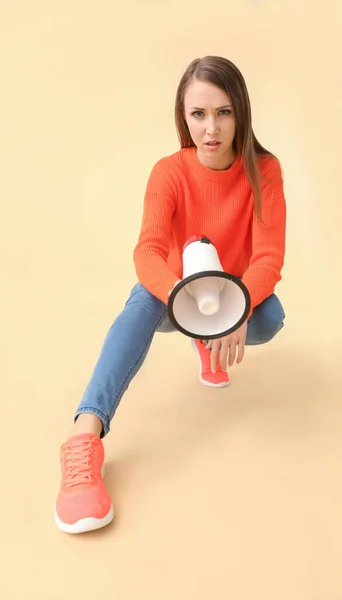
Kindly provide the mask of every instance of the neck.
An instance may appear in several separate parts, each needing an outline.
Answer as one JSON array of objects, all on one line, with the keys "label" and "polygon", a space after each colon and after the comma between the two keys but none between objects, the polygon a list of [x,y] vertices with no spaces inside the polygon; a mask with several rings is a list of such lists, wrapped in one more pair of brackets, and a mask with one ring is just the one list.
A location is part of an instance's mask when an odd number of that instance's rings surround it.
[{"label": "neck", "polygon": [[234,162],[236,158],[236,153],[233,149],[228,153],[218,159],[217,157],[203,156],[200,151],[196,147],[196,153],[198,158],[203,165],[210,169],[220,171],[226,170],[230,168]]}]

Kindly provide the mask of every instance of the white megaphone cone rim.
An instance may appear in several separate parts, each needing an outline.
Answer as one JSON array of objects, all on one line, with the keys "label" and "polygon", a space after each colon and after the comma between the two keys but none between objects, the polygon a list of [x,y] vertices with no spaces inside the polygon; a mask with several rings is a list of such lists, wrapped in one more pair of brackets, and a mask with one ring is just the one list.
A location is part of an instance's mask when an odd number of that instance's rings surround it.
[{"label": "white megaphone cone rim", "polygon": [[[224,272],[215,247],[205,235],[191,237],[184,246],[183,253],[183,279],[173,289],[170,294],[168,304],[168,316],[175,328],[187,336],[196,339],[215,339],[229,334],[239,328],[246,319],[250,310],[250,296],[246,287],[239,278],[229,273]],[[201,287],[200,280],[204,278],[207,278]],[[202,331],[198,330],[202,327]]]},{"label": "white megaphone cone rim", "polygon": [[[249,293],[246,287],[239,278],[231,274],[221,271],[214,271],[210,270],[191,275],[179,282],[173,289],[170,294],[168,305],[168,316],[171,322],[178,331],[189,337],[196,339],[216,339],[228,335],[238,329],[245,321],[249,313],[251,304]],[[223,278],[232,282],[239,287],[245,298],[245,308],[240,318],[233,325],[214,334],[203,331],[197,331],[196,333],[187,329],[179,323],[174,314],[174,304],[177,296],[181,290],[194,280],[204,278],[207,277],[218,277]]]}]

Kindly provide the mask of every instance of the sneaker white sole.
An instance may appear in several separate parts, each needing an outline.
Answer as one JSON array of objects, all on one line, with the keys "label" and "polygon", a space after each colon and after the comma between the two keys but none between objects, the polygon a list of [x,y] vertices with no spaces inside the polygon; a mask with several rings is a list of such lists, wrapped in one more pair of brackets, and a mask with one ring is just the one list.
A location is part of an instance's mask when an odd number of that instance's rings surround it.
[{"label": "sneaker white sole", "polygon": [[78,534],[87,532],[99,529],[106,526],[113,520],[114,514],[114,510],[112,504],[110,510],[104,518],[100,519],[93,518],[91,517],[80,520],[73,524],[66,524],[60,520],[55,509],[55,513],[54,517],[55,523],[60,530],[66,533],[73,534]]},{"label": "sneaker white sole", "polygon": [[195,340],[192,338],[191,340],[191,344],[194,351],[197,357],[197,358],[199,365],[199,379],[201,383],[202,384],[209,387],[220,388],[229,386],[230,382],[230,381],[226,382],[222,382],[217,384],[212,383],[207,381],[202,378],[202,365],[201,360],[196,344]]},{"label": "sneaker white sole", "polygon": [[[92,517],[85,518],[80,520],[75,523],[71,524],[66,524],[60,520],[57,514],[56,508],[55,506],[54,520],[57,527],[62,531],[66,533],[73,534],[78,534],[87,532],[99,529],[106,526],[113,520],[114,516],[114,509],[112,504],[107,515],[101,519],[97,519]],[[105,475],[105,467],[103,464],[102,469],[102,479]]]}]

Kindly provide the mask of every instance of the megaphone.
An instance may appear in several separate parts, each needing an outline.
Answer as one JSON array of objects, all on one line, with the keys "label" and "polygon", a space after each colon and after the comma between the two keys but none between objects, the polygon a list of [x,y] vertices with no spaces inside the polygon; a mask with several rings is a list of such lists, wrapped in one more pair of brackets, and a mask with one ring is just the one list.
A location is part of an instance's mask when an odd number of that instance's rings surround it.
[{"label": "megaphone", "polygon": [[224,271],[219,259],[216,248],[205,235],[191,237],[184,246],[182,258],[183,262],[183,279],[171,291],[168,302],[168,315],[171,322],[177,330],[189,337],[197,339],[215,339],[228,335],[240,327],[249,314],[251,302],[249,293],[246,287],[238,277]]}]

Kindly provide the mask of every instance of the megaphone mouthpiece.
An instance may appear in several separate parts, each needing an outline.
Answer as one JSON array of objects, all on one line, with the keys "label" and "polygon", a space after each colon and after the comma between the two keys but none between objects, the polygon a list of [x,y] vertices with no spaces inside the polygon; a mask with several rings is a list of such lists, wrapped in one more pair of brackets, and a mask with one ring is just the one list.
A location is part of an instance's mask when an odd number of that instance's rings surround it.
[{"label": "megaphone mouthpiece", "polygon": [[201,313],[205,315],[211,315],[216,314],[219,309],[219,302],[217,302],[215,298],[211,297],[203,297],[199,300],[198,298],[197,303],[198,307]]},{"label": "megaphone mouthpiece", "polygon": [[209,315],[215,314],[219,310],[220,304],[220,293],[224,285],[224,280],[217,277],[205,277],[207,278],[196,279],[187,285],[185,289],[196,300],[198,308],[202,314]]}]

